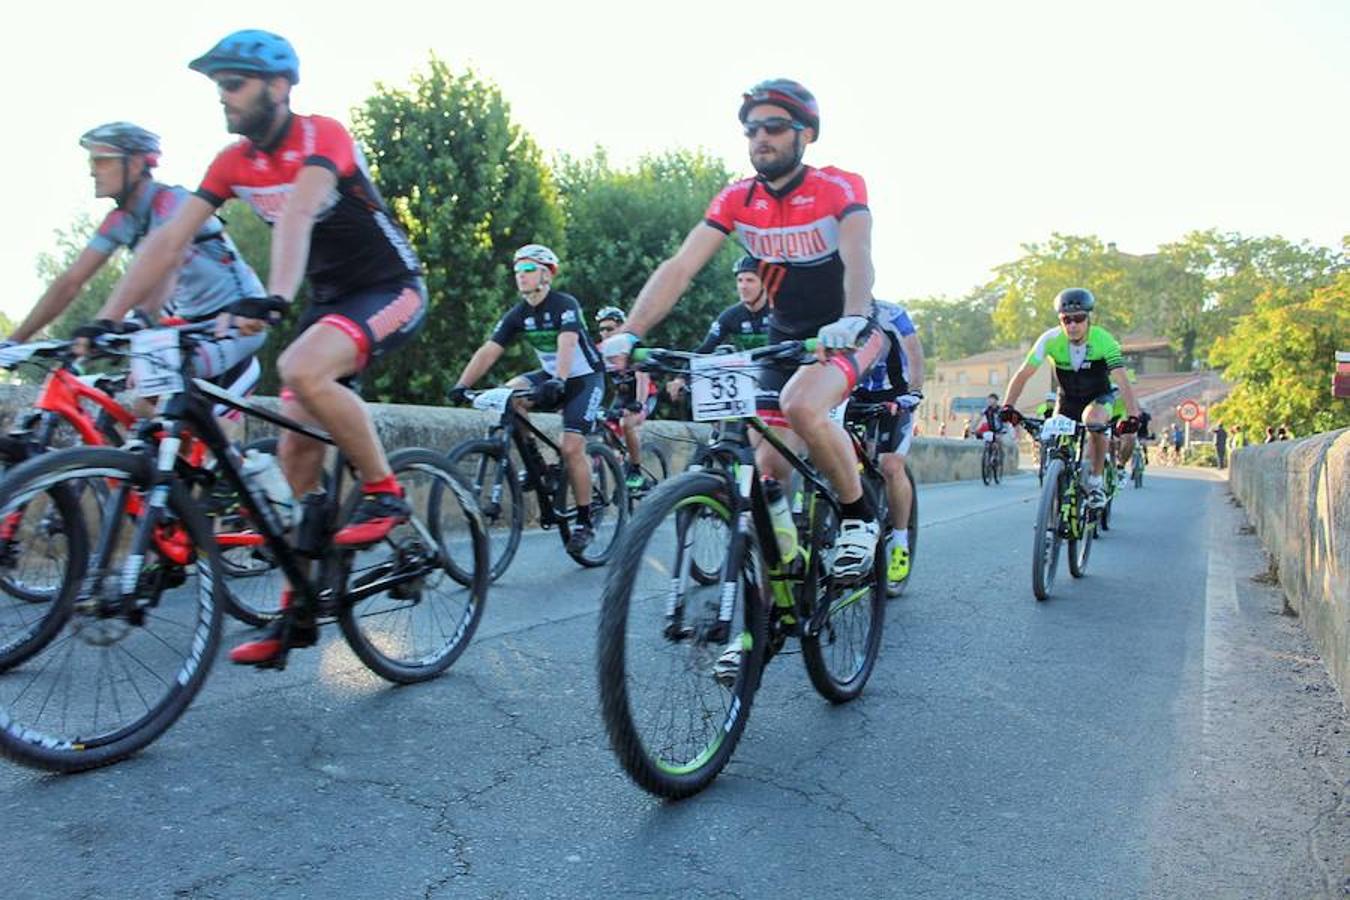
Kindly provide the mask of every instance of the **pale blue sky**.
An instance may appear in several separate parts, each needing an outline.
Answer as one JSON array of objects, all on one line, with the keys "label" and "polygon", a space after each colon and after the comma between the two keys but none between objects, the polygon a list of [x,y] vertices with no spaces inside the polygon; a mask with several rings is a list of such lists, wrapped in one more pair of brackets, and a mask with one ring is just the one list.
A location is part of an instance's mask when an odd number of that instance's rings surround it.
[{"label": "pale blue sky", "polygon": [[501,86],[516,116],[547,152],[585,153],[599,143],[620,161],[673,147],[703,147],[749,172],[734,116],[741,89],[764,76],[795,76],[816,92],[822,107],[822,138],[806,159],[863,173],[874,210],[878,296],[958,294],[988,278],[989,269],[1054,231],[1097,234],[1131,252],[1145,252],[1192,229],[1211,227],[1335,244],[1350,230],[1346,154],[1350,144],[1350,1],[1184,0],[867,3],[782,1],[755,4],[563,2],[544,3],[280,2],[271,5],[177,4],[135,7],[58,0],[7,14],[10,82],[3,153],[9,209],[0,224],[0,273],[8,287],[0,309],[17,316],[37,299],[34,259],[79,212],[106,213],[109,201],[94,201],[78,134],[103,120],[131,119],[163,135],[162,178],[195,187],[213,154],[228,141],[211,83],[186,69],[186,62],[236,27],[265,27],[288,36],[300,55],[302,72],[294,108],[347,118],[378,81],[402,85],[432,50],[457,69],[468,65]]}]

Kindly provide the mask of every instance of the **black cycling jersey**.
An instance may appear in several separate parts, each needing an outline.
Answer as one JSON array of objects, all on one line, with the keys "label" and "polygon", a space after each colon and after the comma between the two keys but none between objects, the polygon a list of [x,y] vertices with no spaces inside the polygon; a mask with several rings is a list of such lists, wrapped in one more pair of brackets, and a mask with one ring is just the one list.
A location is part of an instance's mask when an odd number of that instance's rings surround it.
[{"label": "black cycling jersey", "polygon": [[[522,334],[535,351],[542,369],[555,377],[567,379],[605,371],[599,352],[585,330],[581,305],[576,298],[566,293],[551,290],[537,306],[531,306],[524,298],[510,309],[496,325],[490,339],[503,347],[508,346],[516,336]],[[556,370],[558,338],[564,332],[576,333],[578,337],[578,346],[572,358],[571,372],[559,374]]]},{"label": "black cycling jersey", "polygon": [[711,325],[705,339],[692,351],[698,353],[710,353],[718,346],[724,344],[735,346],[737,350],[746,350],[766,346],[770,307],[766,304],[756,312],[752,312],[742,303],[738,302],[724,310]]}]

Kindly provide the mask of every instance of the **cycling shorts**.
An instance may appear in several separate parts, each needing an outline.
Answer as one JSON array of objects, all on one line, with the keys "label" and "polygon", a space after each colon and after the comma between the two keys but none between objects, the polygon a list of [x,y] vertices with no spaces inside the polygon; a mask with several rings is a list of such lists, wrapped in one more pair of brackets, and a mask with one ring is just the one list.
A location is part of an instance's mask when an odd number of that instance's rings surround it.
[{"label": "cycling shorts", "polygon": [[[870,321],[859,335],[859,346],[854,350],[829,352],[825,365],[838,369],[846,378],[846,388],[830,406],[832,407],[844,402],[852,393],[862,375],[868,373],[889,348],[889,341],[882,329],[874,322]],[[783,428],[790,427],[779,403],[779,395],[796,373],[798,366],[781,364],[765,365],[760,372],[757,399],[757,412],[767,425]],[[768,343],[772,344],[797,338],[778,330],[771,325],[768,332]]]},{"label": "cycling shorts", "polygon": [[354,374],[362,371],[372,362],[407,344],[416,334],[425,322],[428,304],[425,285],[421,278],[408,277],[342,294],[329,301],[310,304],[301,316],[297,333],[303,333],[312,326],[321,324],[338,329],[350,338],[358,350],[358,360]]},{"label": "cycling shorts", "polygon": [[[597,371],[565,380],[564,396],[559,406],[551,408],[535,407],[544,412],[561,411],[564,431],[587,435],[593,430],[599,417],[605,388],[603,375]],[[545,370],[539,369],[521,375],[533,389],[553,377]]]},{"label": "cycling shorts", "polygon": [[912,411],[906,410],[894,403],[895,392],[856,392],[851,399],[863,404],[891,403],[893,410],[879,414],[869,426],[869,433],[875,435],[878,453],[896,453],[902,455],[908,455],[912,443],[914,423]]},{"label": "cycling shorts", "polygon": [[1078,398],[1061,395],[1058,405],[1058,413],[1077,421],[1082,421],[1082,415],[1087,406],[1092,405],[1104,406],[1110,413],[1117,399],[1117,391],[1113,390],[1094,397]]}]

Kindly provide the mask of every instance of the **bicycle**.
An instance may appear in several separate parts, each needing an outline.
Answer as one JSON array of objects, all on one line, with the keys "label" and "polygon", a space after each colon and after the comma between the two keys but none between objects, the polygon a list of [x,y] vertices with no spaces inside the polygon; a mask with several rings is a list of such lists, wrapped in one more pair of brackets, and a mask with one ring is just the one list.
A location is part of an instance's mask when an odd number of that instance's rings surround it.
[{"label": "bicycle", "polygon": [[[66,447],[79,442],[91,446],[123,446],[125,434],[134,428],[138,416],[116,399],[127,386],[126,372],[81,375],[73,341],[52,340],[34,342],[0,349],[0,368],[13,369],[25,364],[41,367],[47,372],[31,410],[19,416],[16,427],[0,439],[0,466],[7,468],[53,447]],[[247,549],[226,546],[222,557],[227,578],[224,600],[226,613],[253,627],[262,625],[277,617],[275,579],[262,578],[274,570],[263,554]],[[56,589],[52,586],[28,584],[13,568],[20,557],[13,536],[19,528],[15,516],[0,525],[0,590],[26,603],[48,603]],[[237,499],[227,493],[215,496],[218,530],[229,531],[248,527],[230,519],[229,510],[238,507]],[[207,463],[204,445],[190,441],[182,452],[199,467]],[[242,451],[253,449],[275,455],[276,439],[265,438],[244,444]],[[49,518],[43,532],[50,538],[60,527],[58,521]],[[106,487],[96,482],[91,485],[101,501],[107,498]],[[248,592],[249,585],[262,589]]]},{"label": "bicycle", "polygon": [[1056,415],[1045,419],[1021,418],[1022,426],[1038,431],[1043,440],[1043,451],[1047,457],[1044,480],[1038,506],[1032,553],[1032,583],[1034,595],[1039,602],[1048,599],[1057,572],[1061,544],[1067,540],[1070,574],[1077,579],[1085,574],[1099,521],[1098,511],[1087,506],[1087,492],[1082,483],[1083,463],[1086,442],[1083,438],[1087,432],[1105,433],[1111,425],[1086,425],[1062,415]]},{"label": "bicycle", "polygon": [[[533,490],[538,502],[540,528],[547,530],[556,527],[565,548],[577,515],[569,477],[560,462],[545,462],[538,443],[542,442],[561,461],[561,447],[513,407],[512,399],[533,399],[533,389],[496,388],[467,393],[475,408],[499,414],[499,421],[489,429],[487,438],[467,440],[450,449],[445,459],[470,487],[479,504],[488,533],[490,581],[496,581],[506,571],[518,549],[524,526],[523,492]],[[592,441],[586,445],[592,481],[591,518],[595,539],[581,551],[566,551],[583,567],[598,567],[607,563],[628,519],[629,502],[623,469],[618,456],[602,441]],[[524,467],[519,475],[511,451],[514,446]]]},{"label": "bicycle", "polygon": [[[642,476],[643,484],[639,489],[626,484],[630,514],[637,502],[653,488],[668,477],[670,469],[668,456],[664,448],[649,439],[641,442],[641,457],[638,463],[638,469]],[[622,421],[625,412],[625,408],[610,408],[604,415],[600,432],[603,441],[619,458],[626,474],[631,459]],[[616,375],[613,379],[621,395],[623,386],[633,378],[630,374],[626,380],[623,375]]]},{"label": "bicycle", "polygon": [[1131,458],[1130,480],[1134,489],[1139,489],[1143,487],[1145,470],[1147,466],[1147,459],[1143,447],[1143,438],[1139,437],[1136,441]]},{"label": "bicycle", "polygon": [[[895,403],[866,404],[851,400],[845,413],[845,426],[853,430],[855,435],[867,452],[874,466],[880,471],[877,434],[882,416],[896,414]],[[904,578],[898,581],[891,581],[887,570],[887,597],[893,599],[902,595],[913,574],[919,524],[919,505],[916,485],[910,466],[906,464],[904,471],[909,484],[911,503],[906,527],[910,569]],[[884,489],[880,492],[877,513],[883,529],[882,546],[887,547],[894,528],[889,509],[889,492]]]},{"label": "bicycle", "polygon": [[997,435],[993,430],[983,432],[983,450],[981,460],[981,476],[984,484],[989,485],[991,481],[995,484],[1001,483],[1003,453]]},{"label": "bicycle", "polygon": [[[0,517],[44,504],[60,509],[70,549],[57,592],[36,635],[0,665],[0,753],[30,767],[69,773],[117,762],[150,744],[178,719],[202,685],[217,652],[222,629],[220,545],[225,536],[214,533],[192,488],[222,478],[235,490],[254,531],[231,536],[236,545],[266,548],[294,590],[293,602],[280,613],[283,650],[271,667],[283,669],[297,629],[336,621],[357,658],[382,677],[401,684],[423,681],[442,673],[462,654],[480,621],[487,591],[486,537],[473,499],[446,465],[441,454],[417,448],[394,451],[389,462],[414,510],[411,520],[374,545],[356,550],[333,547],[331,537],[359,500],[359,491],[341,499],[345,463],[340,453],[331,476],[332,491],[313,491],[302,500],[295,544],[287,539],[287,522],[262,489],[244,478],[240,456],[223,434],[211,408],[216,403],[330,444],[330,436],[189,375],[183,353],[206,324],[97,339],[101,352],[130,356],[141,391],[159,398],[159,411],[124,448],[78,447],[40,454],[16,466],[0,484]],[[97,534],[84,527],[93,492],[77,489],[94,480],[106,484],[109,496]],[[190,440],[200,441],[217,462],[213,473],[194,465],[178,452]],[[453,498],[431,522],[420,512],[434,485]],[[464,588],[447,571],[451,557],[461,570],[476,573]]]},{"label": "bicycle", "polygon": [[[755,414],[753,368],[760,364],[813,362],[814,341],[790,341],[734,354],[704,357],[681,351],[638,349],[634,363],[650,372],[685,375],[694,386],[695,418],[722,420],[719,440],[708,449],[717,464],[673,476],[649,495],[638,510],[604,584],[598,635],[597,667],[602,713],[612,749],[628,775],[644,789],[663,798],[685,798],[705,788],[725,766],[743,733],[763,669],[792,636],[799,640],[806,671],[817,693],[838,704],[860,696],[874,668],[881,642],[885,599],[884,553],[879,542],[872,569],[859,580],[835,579],[824,560],[841,520],[839,502],[828,485]],[[776,448],[804,480],[799,509],[794,516],[799,548],[787,559],[782,558],[749,437],[753,430]],[[719,548],[720,572],[711,586],[694,576],[692,563],[701,534],[729,535],[729,544]],[[875,498],[882,492],[882,476],[853,435],[865,491]],[[722,677],[713,670],[720,654],[737,650],[735,670]],[[716,524],[710,533],[699,529],[706,521]]]}]

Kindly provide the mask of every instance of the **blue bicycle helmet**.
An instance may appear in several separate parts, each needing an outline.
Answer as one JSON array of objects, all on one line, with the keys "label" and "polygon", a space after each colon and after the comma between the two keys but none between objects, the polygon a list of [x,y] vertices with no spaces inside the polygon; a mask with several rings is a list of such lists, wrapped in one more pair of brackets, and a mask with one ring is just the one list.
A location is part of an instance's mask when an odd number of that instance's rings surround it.
[{"label": "blue bicycle helmet", "polygon": [[209,76],[222,71],[232,71],[265,75],[283,75],[293,84],[298,84],[298,57],[292,45],[283,37],[263,30],[247,29],[230,34],[201,56],[189,63],[189,68]]}]

